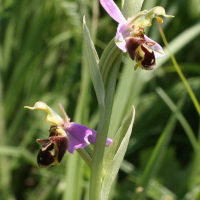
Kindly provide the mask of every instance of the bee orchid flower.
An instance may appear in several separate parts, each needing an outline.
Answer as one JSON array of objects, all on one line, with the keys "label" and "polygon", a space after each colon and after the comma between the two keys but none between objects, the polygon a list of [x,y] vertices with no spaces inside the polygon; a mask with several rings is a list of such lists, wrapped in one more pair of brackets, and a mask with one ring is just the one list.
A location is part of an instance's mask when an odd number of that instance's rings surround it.
[{"label": "bee orchid flower", "polygon": [[101,4],[107,12],[115,21],[119,23],[116,34],[115,38],[115,42],[118,47],[124,52],[128,52],[132,60],[136,60],[137,64],[135,66],[135,71],[138,66],[146,70],[150,70],[155,68],[155,59],[163,56],[164,52],[161,46],[157,43],[151,39],[146,36],[144,31],[144,27],[152,25],[152,19],[157,18],[158,23],[163,23],[163,19],[157,15],[161,15],[167,17],[174,17],[166,14],[164,8],[158,6],[148,11],[146,10],[140,12],[136,15],[126,20],[122,13],[113,0],[100,0]]},{"label": "bee orchid flower", "polygon": [[[45,121],[51,125],[49,132],[49,139],[37,139],[37,142],[42,145],[37,157],[37,162],[40,167],[48,167],[57,163],[60,163],[64,155],[67,150],[73,155],[74,150],[85,147],[91,143],[95,143],[97,132],[94,130],[80,124],[74,122],[70,122],[69,118],[65,112],[61,104],[59,104],[60,108],[63,118],[62,118],[53,110],[43,102],[36,102],[34,107],[24,106],[27,108],[33,110],[42,110],[46,113],[46,117]],[[107,138],[106,145],[107,147],[112,143],[111,139]]]}]

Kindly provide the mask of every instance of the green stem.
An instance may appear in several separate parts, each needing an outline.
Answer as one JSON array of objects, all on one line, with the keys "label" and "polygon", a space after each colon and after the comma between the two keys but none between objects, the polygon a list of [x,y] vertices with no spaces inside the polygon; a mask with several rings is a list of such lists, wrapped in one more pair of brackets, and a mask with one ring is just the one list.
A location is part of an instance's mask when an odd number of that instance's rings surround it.
[{"label": "green stem", "polygon": [[93,154],[93,150],[94,150],[91,144],[90,144],[84,148],[90,157],[92,158]]},{"label": "green stem", "polygon": [[91,170],[91,168],[92,158],[90,156],[88,152],[84,149],[81,148],[76,150],[82,158],[86,163]]},{"label": "green stem", "polygon": [[107,118],[109,115],[110,110],[108,106],[101,106],[100,109],[100,117],[99,121],[100,121],[97,131],[98,134],[97,135],[94,150],[92,164],[91,178],[90,191],[90,199],[93,200],[100,200],[101,182],[101,178],[103,165],[103,161],[104,151],[107,135],[109,125],[109,121],[111,121]]},{"label": "green stem", "polygon": [[113,65],[111,70],[110,71],[109,78],[107,81],[107,89],[108,87],[106,94],[105,103],[104,105],[100,105],[100,114],[99,123],[97,131],[97,135],[93,153],[92,166],[90,184],[90,200],[100,200],[101,198],[101,185],[103,166],[103,160],[105,148],[105,145],[107,137],[109,126],[112,108],[115,89],[116,80],[118,76],[119,69],[121,61],[122,55],[121,51],[118,52],[121,53],[116,55],[115,54],[116,58],[114,61],[114,65]]}]

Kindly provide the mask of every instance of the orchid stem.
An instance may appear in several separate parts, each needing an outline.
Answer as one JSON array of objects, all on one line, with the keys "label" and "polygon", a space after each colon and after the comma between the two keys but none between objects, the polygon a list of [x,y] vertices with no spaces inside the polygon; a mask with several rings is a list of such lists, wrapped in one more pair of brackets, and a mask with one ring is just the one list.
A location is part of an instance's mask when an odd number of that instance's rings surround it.
[{"label": "orchid stem", "polygon": [[100,105],[100,110],[99,125],[98,125],[96,141],[94,147],[94,151],[92,161],[91,179],[90,182],[90,200],[101,200],[101,186],[103,167],[103,161],[105,149],[106,140],[108,132],[109,127],[112,108],[115,91],[116,80],[117,80],[119,70],[122,57],[122,52],[117,49],[116,52],[119,52],[114,56],[116,56],[113,62],[112,68],[110,69],[110,73],[107,80],[106,85],[107,90],[106,91],[105,105]]},{"label": "orchid stem", "polygon": [[[99,125],[97,131],[98,134],[97,135],[95,144],[94,149],[93,157],[92,162],[91,178],[90,187],[90,200],[100,200],[101,198],[100,191],[101,193],[101,180],[103,165],[103,161],[105,146],[106,140],[109,124],[110,119],[108,118],[110,115],[111,109],[107,106],[101,106],[100,109],[100,114]],[[108,112],[109,110],[109,114]]]},{"label": "orchid stem", "polygon": [[92,159],[89,154],[85,149],[81,148],[76,150],[82,158],[86,163],[91,170],[91,168]]}]

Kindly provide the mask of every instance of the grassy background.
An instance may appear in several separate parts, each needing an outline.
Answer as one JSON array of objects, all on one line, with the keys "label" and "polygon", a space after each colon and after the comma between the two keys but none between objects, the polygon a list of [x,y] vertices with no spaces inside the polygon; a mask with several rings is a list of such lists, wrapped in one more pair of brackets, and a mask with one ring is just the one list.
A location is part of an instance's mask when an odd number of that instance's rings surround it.
[{"label": "grassy background", "polygon": [[[88,191],[90,171],[76,153],[72,156],[67,152],[60,166],[56,165],[47,169],[42,169],[37,166],[36,157],[40,147],[35,141],[38,138],[47,138],[49,127],[44,121],[44,114],[37,111],[33,112],[26,110],[23,106],[33,106],[36,101],[42,100],[59,113],[58,102],[62,103],[72,120],[95,129],[98,122],[98,113],[97,102],[93,88],[91,84],[88,70],[84,60],[82,49],[82,18],[85,14],[99,57],[106,45],[115,35],[117,24],[105,12],[99,5],[97,1],[76,1],[53,0],[44,1],[34,0],[5,0],[1,2],[0,17],[0,106],[0,200],[35,200],[68,199],[73,200],[88,199]],[[199,171],[199,152],[195,147],[195,141],[198,145],[199,129],[199,116],[189,96],[170,59],[169,55],[166,50],[166,56],[157,60],[157,68],[150,72],[139,69],[134,71],[134,62],[124,55],[123,62],[120,73],[109,133],[112,139],[124,117],[133,104],[136,108],[136,116],[132,135],[128,149],[118,177],[112,190],[110,199],[123,200],[134,199],[135,187],[150,180],[148,191],[148,199],[199,199],[200,192]],[[167,14],[175,15],[175,18],[164,19],[163,29],[170,45],[171,50],[175,55],[183,73],[191,86],[198,100],[200,99],[200,20],[200,7],[199,0],[173,0],[149,1],[145,0],[143,9],[150,9],[157,5],[165,7]],[[154,20],[153,26],[146,30],[147,35],[164,46],[155,20]],[[148,174],[147,166],[154,161],[149,161],[152,155],[157,156],[155,168]],[[160,154],[154,150],[159,141],[164,141]],[[176,111],[178,106],[182,113]],[[99,18],[96,14],[99,9]]]}]

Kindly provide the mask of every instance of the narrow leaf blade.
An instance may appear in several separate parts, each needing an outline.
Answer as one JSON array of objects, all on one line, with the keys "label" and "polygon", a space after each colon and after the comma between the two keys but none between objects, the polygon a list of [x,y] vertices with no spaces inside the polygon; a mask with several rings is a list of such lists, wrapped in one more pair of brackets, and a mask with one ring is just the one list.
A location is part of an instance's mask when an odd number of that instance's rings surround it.
[{"label": "narrow leaf blade", "polygon": [[135,112],[135,111],[134,106],[130,116],[126,119],[120,128],[106,154],[104,160],[104,165],[105,175],[103,178],[101,194],[102,199],[105,200],[108,198],[109,192],[112,184],[116,176],[121,164],[125,154],[128,144],[132,130],[134,120]]},{"label": "narrow leaf blade", "polygon": [[104,105],[105,92],[102,78],[98,64],[99,61],[98,56],[94,47],[94,45],[91,39],[90,34],[85,21],[85,17],[83,20],[83,26],[84,44],[84,53],[86,57],[86,61],[89,68],[91,77],[94,87],[97,97],[98,102],[100,105]]}]

